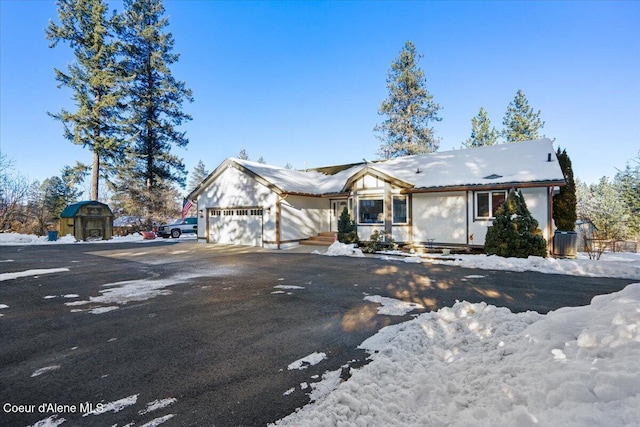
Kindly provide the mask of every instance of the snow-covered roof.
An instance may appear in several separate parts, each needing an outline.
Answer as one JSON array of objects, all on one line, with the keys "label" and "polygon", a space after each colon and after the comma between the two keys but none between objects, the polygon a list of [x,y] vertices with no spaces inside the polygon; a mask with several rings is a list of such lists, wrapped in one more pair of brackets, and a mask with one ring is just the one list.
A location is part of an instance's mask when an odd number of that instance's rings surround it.
[{"label": "snow-covered roof", "polygon": [[230,159],[259,176],[266,180],[283,191],[289,193],[314,194],[328,194],[341,192],[346,181],[354,174],[360,170],[363,166],[354,166],[331,175],[319,172],[315,170],[295,170],[244,160],[234,159]]},{"label": "snow-covered roof", "polygon": [[553,182],[565,180],[550,139],[537,140],[503,144],[420,155],[408,156],[374,164],[373,168],[403,181],[413,184],[414,188],[433,188],[459,186],[474,186],[519,183]]},{"label": "snow-covered roof", "polygon": [[[449,151],[409,156],[383,161],[305,170],[295,170],[254,162],[232,158],[225,160],[257,176],[285,193],[291,193],[321,195],[346,192],[348,183],[358,176],[369,173],[389,179],[408,189],[419,190],[457,188],[462,187],[537,184],[550,184],[555,185],[565,182],[551,139],[544,139]],[[196,188],[190,197],[197,196],[200,190]],[[205,181],[216,174],[215,170]],[[336,173],[322,173],[329,170]],[[223,163],[217,170],[222,169]]]}]

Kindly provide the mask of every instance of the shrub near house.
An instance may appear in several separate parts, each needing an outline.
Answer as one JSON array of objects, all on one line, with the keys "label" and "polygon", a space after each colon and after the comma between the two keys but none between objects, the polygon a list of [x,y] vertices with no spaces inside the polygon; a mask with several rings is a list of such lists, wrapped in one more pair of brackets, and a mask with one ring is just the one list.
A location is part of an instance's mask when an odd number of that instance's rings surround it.
[{"label": "shrub near house", "polygon": [[520,191],[511,190],[506,200],[498,209],[492,226],[488,227],[485,242],[485,252],[489,255],[498,255],[504,257],[511,257],[526,258],[530,256],[547,257],[547,244],[538,225],[538,221],[533,218]]}]

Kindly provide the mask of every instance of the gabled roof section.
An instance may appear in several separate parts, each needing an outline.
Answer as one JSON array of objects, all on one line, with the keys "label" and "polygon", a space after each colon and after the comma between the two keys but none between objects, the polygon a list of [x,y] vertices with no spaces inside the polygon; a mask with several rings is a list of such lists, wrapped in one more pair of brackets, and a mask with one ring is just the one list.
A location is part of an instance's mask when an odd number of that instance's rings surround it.
[{"label": "gabled roof section", "polygon": [[339,170],[332,170],[330,174],[323,173],[316,170],[311,170],[303,171],[290,169],[238,159],[231,159],[235,162],[240,165],[251,173],[262,178],[273,185],[283,193],[307,195],[320,195],[338,193],[342,192],[345,181],[353,174],[362,167],[359,163],[353,166],[349,165],[345,168],[339,168]]},{"label": "gabled roof section", "polygon": [[328,194],[340,193],[346,180],[359,168],[358,163],[354,166],[349,165],[345,168],[340,167],[338,171],[334,170],[332,174],[327,174],[314,170],[301,171],[234,158],[229,158],[224,161],[204,179],[202,183],[187,196],[191,200],[195,200],[199,194],[225,170],[229,167],[233,167],[251,176],[256,180],[279,194],[295,194],[317,196]]},{"label": "gabled roof section", "polygon": [[342,191],[345,192],[349,191],[355,181],[362,177],[366,175],[371,175],[376,177],[397,187],[407,189],[411,188],[415,185],[397,178],[385,172],[370,164],[368,164],[349,177],[343,187]]}]

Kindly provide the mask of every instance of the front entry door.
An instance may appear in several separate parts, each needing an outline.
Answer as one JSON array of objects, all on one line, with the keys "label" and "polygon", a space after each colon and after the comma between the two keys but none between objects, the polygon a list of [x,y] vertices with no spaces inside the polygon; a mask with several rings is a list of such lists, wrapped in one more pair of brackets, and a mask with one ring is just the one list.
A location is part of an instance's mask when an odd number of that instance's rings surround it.
[{"label": "front entry door", "polygon": [[328,231],[334,232],[338,232],[338,223],[340,216],[342,212],[347,206],[347,199],[332,199],[331,202],[330,225],[330,230]]}]

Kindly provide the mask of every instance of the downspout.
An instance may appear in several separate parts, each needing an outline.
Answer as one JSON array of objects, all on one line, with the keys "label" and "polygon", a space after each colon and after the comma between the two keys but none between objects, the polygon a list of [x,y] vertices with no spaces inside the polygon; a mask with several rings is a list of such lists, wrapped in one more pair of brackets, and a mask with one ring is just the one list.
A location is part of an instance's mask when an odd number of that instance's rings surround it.
[{"label": "downspout", "polygon": [[465,203],[465,207],[466,213],[465,217],[466,227],[466,246],[470,248],[470,231],[469,218],[470,214],[469,207],[469,199],[470,195],[468,189],[466,192]]},{"label": "downspout", "polygon": [[413,245],[414,243],[414,239],[413,218],[413,206],[412,193],[409,193],[407,199],[408,202],[407,211],[409,227],[409,231],[408,238],[409,242]]},{"label": "downspout", "polygon": [[280,227],[281,217],[281,201],[279,195],[276,200],[275,210],[276,220],[275,218],[276,238],[276,243],[277,249],[280,249],[281,241],[281,231]]},{"label": "downspout", "polygon": [[553,232],[552,234],[553,226],[553,198],[554,186],[550,186],[548,189],[548,202],[547,235],[548,233],[547,242],[548,250],[550,254],[554,254],[553,241]]}]

